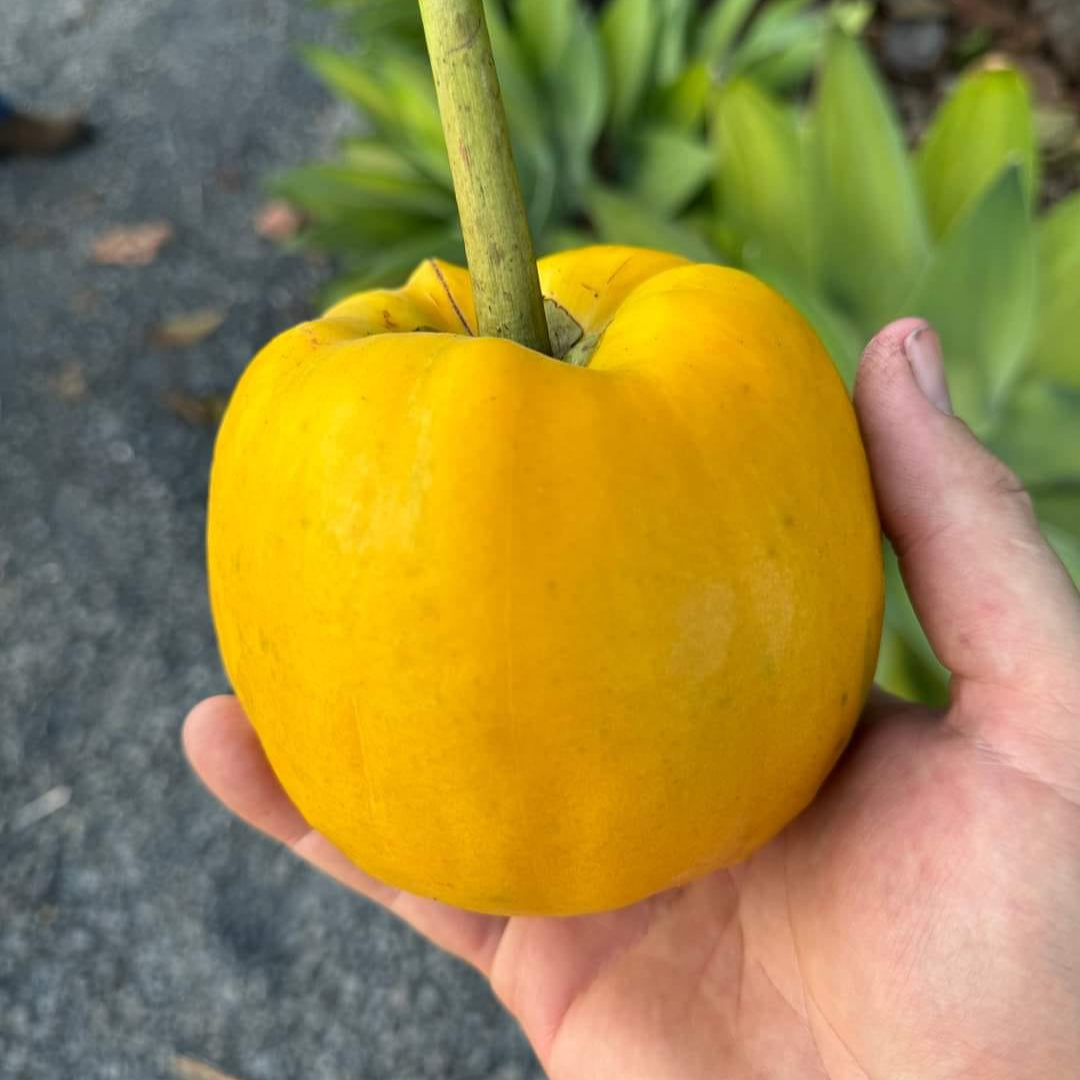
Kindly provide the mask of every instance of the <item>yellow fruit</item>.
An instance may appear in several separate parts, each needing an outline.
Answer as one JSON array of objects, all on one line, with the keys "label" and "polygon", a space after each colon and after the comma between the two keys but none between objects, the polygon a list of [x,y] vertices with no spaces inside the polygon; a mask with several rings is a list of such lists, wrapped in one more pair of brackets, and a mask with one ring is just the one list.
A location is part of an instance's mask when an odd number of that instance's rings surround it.
[{"label": "yellow fruit", "polygon": [[474,320],[467,272],[433,260],[422,264],[403,289],[364,292],[273,340],[245,372],[223,420],[212,473],[208,534],[212,609],[227,670],[284,787],[310,822],[367,872],[398,886],[463,907],[497,913],[577,913],[614,908],[748,856],[808,804],[848,739],[875,669],[883,602],[879,531],[865,457],[848,395],[813,331],[778,294],[745,273],[633,248],[594,247],[541,259],[540,277],[556,339],[576,367],[503,340],[470,336]]}]

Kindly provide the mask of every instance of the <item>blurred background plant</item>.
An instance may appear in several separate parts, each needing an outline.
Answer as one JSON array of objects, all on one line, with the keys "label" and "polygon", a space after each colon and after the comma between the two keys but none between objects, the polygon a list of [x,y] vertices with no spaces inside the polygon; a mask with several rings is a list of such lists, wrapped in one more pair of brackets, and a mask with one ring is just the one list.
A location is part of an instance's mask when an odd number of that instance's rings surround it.
[{"label": "blurred background plant", "polygon": [[[812,7],[808,0],[776,0],[760,8],[755,0],[728,0],[701,8],[695,0],[609,0],[596,10],[578,0],[488,0],[488,20],[534,238],[541,253],[596,240],[638,243],[678,251],[697,259],[718,259],[723,252],[713,239],[710,183],[716,158],[707,138],[714,89],[727,78],[743,76],[778,94],[804,84],[821,56],[832,23],[859,31],[872,10],[867,0],[835,0],[828,8]],[[308,63],[333,91],[356,105],[371,126],[369,134],[344,139],[340,161],[302,166],[278,178],[276,188],[311,216],[306,241],[338,255],[342,273],[331,289],[339,293],[401,279],[426,251],[463,260],[445,150],[416,4],[407,0],[321,0],[343,11],[356,48],[346,52],[317,47],[303,50]]]},{"label": "blurred background plant", "polygon": [[[1075,107],[1012,0],[955,0],[957,7],[978,9],[948,42],[936,0],[890,0],[911,17],[890,20],[879,34],[871,0],[723,0],[702,4],[692,0],[488,0],[489,24],[534,236],[541,252],[597,241],[641,244],[741,266],[772,283],[813,322],[849,386],[862,346],[881,324],[904,313],[931,318],[942,336],[957,413],[1015,469],[1032,494],[1045,531],[1074,575],[1080,572],[1080,196],[1076,191],[1045,210],[1042,183],[1049,170],[1060,188],[1080,145]],[[278,176],[272,184],[307,220],[297,243],[335,254],[340,270],[325,299],[375,285],[399,282],[426,255],[464,261],[447,162],[416,6],[408,0],[322,0],[342,11],[354,49],[305,49],[306,60],[333,91],[359,108],[368,130],[343,139],[338,160],[307,164]],[[945,676],[918,626],[890,553],[886,629],[877,677],[889,690],[933,702],[945,699]],[[948,63],[963,69],[936,111],[909,88]],[[870,35],[894,78],[888,84],[860,36]],[[1042,25],[1051,25],[1053,0],[1029,0],[1049,12]],[[987,52],[999,39],[1017,55]]]}]

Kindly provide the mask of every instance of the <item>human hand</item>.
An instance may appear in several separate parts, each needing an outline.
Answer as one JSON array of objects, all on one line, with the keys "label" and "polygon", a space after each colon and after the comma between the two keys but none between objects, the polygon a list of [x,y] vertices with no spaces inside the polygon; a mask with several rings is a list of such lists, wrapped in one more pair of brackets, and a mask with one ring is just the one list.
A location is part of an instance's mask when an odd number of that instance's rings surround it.
[{"label": "human hand", "polygon": [[748,862],[615,912],[571,918],[500,918],[464,912],[392,888],[364,874],[307,824],[280,787],[236,699],[215,697],[195,708],[185,724],[185,746],[196,772],[228,808],[347,886],[389,908],[436,944],[476,965],[523,1028],[552,1080],[941,1079],[1060,1080],[1080,1076],[1080,597],[1040,533],[1018,480],[951,415],[935,335],[916,319],[891,324],[871,343],[860,367],[855,399],[885,530],[895,547],[914,605],[938,656],[952,674],[950,706],[941,712],[875,695],[855,738],[812,806]]}]

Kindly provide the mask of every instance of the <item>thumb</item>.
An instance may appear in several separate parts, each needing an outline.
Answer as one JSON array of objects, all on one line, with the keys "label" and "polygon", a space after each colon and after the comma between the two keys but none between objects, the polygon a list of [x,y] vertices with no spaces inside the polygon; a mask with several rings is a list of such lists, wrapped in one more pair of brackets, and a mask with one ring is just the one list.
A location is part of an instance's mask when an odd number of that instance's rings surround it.
[{"label": "thumb", "polygon": [[939,659],[956,678],[1053,693],[1074,682],[1080,641],[1080,601],[1068,574],[1039,531],[1030,500],[1016,476],[975,438],[967,426],[952,415],[939,340],[933,329],[922,320],[904,319],[887,326],[868,346],[859,367],[854,396],[884,528],[897,553],[903,576],[918,616]]}]

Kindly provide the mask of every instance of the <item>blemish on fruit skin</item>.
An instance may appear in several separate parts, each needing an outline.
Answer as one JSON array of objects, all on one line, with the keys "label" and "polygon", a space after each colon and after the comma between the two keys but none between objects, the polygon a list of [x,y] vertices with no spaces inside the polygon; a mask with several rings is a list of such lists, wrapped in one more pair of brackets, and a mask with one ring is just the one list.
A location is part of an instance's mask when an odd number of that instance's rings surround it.
[{"label": "blemish on fruit skin", "polygon": [[394,330],[398,329],[398,325],[391,315],[390,311],[386,309],[382,309],[382,317],[384,325],[388,330]]},{"label": "blemish on fruit skin", "polygon": [[846,690],[842,693],[841,700],[841,705],[846,705],[849,699],[849,694]]},{"label": "blemish on fruit skin", "polygon": [[558,581],[552,579],[546,581],[546,590],[549,595],[554,597],[559,594],[560,589]]},{"label": "blemish on fruit skin", "polygon": [[634,256],[630,255],[625,258],[613,271],[607,280],[606,285],[610,285],[612,282],[619,274],[631,261]]},{"label": "blemish on fruit skin", "polygon": [[795,527],[795,519],[792,514],[785,512],[782,516],[781,520],[783,525],[787,528],[792,529]]}]

